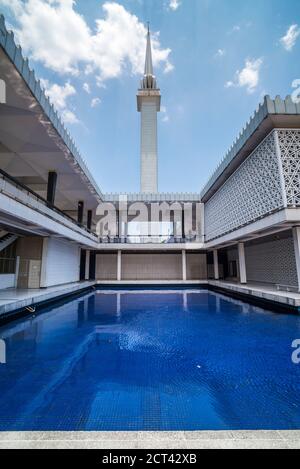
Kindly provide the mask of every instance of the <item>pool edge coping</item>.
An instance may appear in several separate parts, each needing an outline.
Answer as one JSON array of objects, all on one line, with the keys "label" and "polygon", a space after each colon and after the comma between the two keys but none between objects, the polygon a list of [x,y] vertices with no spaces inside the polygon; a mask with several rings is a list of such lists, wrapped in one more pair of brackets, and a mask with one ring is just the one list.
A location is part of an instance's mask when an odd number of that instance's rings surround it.
[{"label": "pool edge coping", "polygon": [[217,431],[137,431],[129,432],[115,431],[101,432],[97,431],[57,432],[40,431],[32,432],[0,432],[0,449],[82,449],[190,449],[268,449],[272,448],[285,449],[300,448],[300,430],[246,430],[228,431],[221,430]]}]

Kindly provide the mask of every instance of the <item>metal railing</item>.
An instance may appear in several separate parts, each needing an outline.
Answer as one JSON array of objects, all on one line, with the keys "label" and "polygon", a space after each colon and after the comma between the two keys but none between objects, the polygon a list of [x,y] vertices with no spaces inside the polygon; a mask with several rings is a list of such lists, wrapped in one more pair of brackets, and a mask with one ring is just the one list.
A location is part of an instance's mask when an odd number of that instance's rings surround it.
[{"label": "metal railing", "polygon": [[66,219],[85,231],[94,236],[97,236],[93,231],[88,229],[87,227],[82,224],[78,223],[75,219],[58,208],[36,193],[28,187],[1,169],[0,170],[0,178],[5,180],[12,184],[17,188],[29,194],[44,205]]},{"label": "metal railing", "polygon": [[99,242],[102,244],[181,244],[201,242],[201,237],[197,236],[179,237],[162,235],[158,236],[135,236],[127,235],[129,236],[117,237],[110,237],[108,236],[104,237],[100,237]]},{"label": "metal railing", "polygon": [[16,268],[16,259],[14,258],[0,258],[0,274],[15,274]]}]

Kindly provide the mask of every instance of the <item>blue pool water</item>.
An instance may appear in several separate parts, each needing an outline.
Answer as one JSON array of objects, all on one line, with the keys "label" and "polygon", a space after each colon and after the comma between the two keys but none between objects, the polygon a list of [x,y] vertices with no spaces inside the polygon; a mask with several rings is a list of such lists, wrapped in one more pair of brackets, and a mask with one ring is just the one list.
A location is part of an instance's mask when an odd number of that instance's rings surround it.
[{"label": "blue pool water", "polygon": [[181,430],[256,429],[300,429],[300,365],[293,365],[291,343],[300,337],[300,317],[292,314],[276,314],[205,290],[200,291],[116,292],[95,292],[43,310],[37,317],[18,321],[0,328],[0,338],[5,340],[7,352],[6,364],[0,365],[0,430]]}]

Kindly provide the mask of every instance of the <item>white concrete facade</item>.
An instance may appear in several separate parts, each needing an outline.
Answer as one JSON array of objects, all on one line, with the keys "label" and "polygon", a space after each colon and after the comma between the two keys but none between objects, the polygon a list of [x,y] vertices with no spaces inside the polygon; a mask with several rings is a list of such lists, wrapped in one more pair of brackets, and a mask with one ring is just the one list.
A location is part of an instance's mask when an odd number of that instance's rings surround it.
[{"label": "white concrete facade", "polygon": [[141,193],[158,193],[158,165],[157,142],[157,108],[156,99],[145,98],[141,105],[141,180]]},{"label": "white concrete facade", "polygon": [[67,242],[59,239],[51,238],[45,238],[43,245],[42,264],[41,283],[41,287],[44,288],[71,283],[79,281],[80,253],[80,249],[78,244]]},{"label": "white concrete facade", "polygon": [[[98,248],[98,240],[96,236],[91,234],[84,230],[69,219],[51,209],[37,199],[32,195],[16,187],[12,184],[6,181],[0,176],[0,205],[2,216],[5,217],[15,218],[15,222],[15,226],[20,226],[26,229],[26,225],[30,225],[30,231],[36,234],[41,234],[45,231],[51,233],[56,234],[65,238],[82,244],[92,248]],[[11,221],[12,225],[14,225],[14,221]]]},{"label": "white concrete facade", "polygon": [[2,289],[13,288],[15,285],[15,274],[0,274],[0,290]]}]

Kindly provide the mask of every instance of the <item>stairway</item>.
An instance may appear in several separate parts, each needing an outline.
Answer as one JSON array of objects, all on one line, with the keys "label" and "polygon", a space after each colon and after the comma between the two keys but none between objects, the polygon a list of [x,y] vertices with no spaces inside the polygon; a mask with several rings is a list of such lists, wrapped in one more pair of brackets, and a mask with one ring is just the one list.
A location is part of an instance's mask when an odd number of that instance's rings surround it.
[{"label": "stairway", "polygon": [[15,241],[18,237],[17,235],[9,233],[8,233],[1,237],[0,238],[0,252],[2,251]]}]

